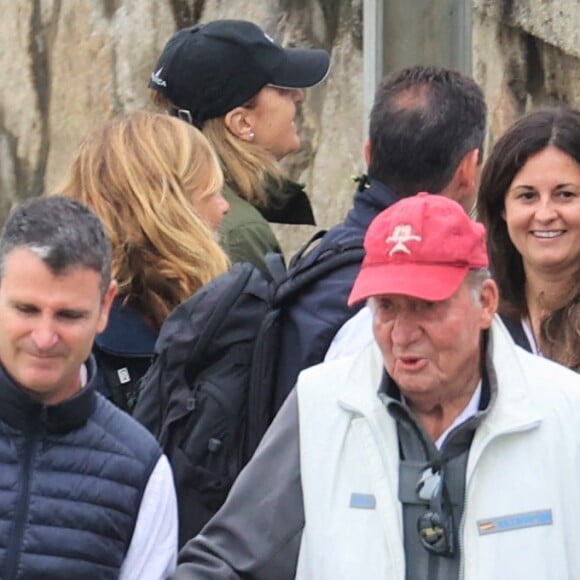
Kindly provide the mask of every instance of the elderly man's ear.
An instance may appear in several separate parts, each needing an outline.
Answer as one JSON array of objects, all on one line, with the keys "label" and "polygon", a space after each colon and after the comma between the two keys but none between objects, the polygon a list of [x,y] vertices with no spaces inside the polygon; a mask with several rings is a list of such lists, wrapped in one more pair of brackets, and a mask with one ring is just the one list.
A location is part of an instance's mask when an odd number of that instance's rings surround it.
[{"label": "elderly man's ear", "polygon": [[491,325],[493,318],[497,311],[499,302],[499,290],[495,281],[490,278],[485,280],[481,286],[480,291],[479,299],[481,307],[480,324],[481,329],[488,329]]}]

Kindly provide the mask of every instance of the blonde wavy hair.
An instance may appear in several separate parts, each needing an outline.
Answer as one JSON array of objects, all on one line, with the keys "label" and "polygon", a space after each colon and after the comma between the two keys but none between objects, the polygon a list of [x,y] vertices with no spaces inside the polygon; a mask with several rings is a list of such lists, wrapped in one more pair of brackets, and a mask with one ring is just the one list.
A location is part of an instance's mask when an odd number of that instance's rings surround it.
[{"label": "blonde wavy hair", "polygon": [[216,240],[215,235],[194,210],[192,201],[197,196],[211,195],[223,186],[223,177],[216,155],[201,132],[184,122],[166,115],[142,111],[114,119],[87,136],[81,145],[58,193],[76,199],[90,208],[101,218],[111,239],[113,249],[112,274],[119,284],[119,297],[138,312],[157,331],[171,310],[205,284],[228,269],[228,259]]},{"label": "blonde wavy hair", "polygon": [[[204,121],[202,130],[216,152],[220,160],[226,183],[236,193],[253,205],[261,207],[266,206],[268,199],[268,191],[280,189],[285,178],[284,172],[275,157],[265,149],[250,142],[243,141],[235,136],[226,125],[224,116]],[[150,89],[151,101],[159,108],[173,115],[177,111],[177,107],[164,95],[157,91]],[[252,108],[257,103],[257,95],[243,105],[248,108]]]}]

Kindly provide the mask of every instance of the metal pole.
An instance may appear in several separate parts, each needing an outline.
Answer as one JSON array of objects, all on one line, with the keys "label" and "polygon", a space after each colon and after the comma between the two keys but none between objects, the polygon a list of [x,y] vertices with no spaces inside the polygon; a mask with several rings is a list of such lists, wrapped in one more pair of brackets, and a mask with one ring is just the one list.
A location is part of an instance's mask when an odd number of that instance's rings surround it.
[{"label": "metal pole", "polygon": [[363,7],[363,88],[364,92],[363,107],[363,138],[366,138],[368,131],[368,120],[372,106],[376,88],[383,74],[383,23],[384,13],[383,6],[384,0],[364,0]]}]

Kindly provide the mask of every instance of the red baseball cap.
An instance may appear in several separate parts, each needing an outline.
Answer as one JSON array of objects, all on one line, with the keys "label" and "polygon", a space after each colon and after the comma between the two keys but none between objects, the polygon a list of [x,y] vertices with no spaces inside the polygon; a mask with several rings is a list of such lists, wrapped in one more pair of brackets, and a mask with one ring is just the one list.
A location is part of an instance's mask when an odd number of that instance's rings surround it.
[{"label": "red baseball cap", "polygon": [[372,296],[391,294],[405,295],[431,301],[440,301],[451,297],[461,285],[470,270],[487,268],[489,263],[487,254],[485,229],[483,225],[472,220],[458,203],[441,195],[420,193],[414,196],[402,199],[385,210],[372,221],[365,235],[364,244],[366,255],[348,300],[349,306]]}]

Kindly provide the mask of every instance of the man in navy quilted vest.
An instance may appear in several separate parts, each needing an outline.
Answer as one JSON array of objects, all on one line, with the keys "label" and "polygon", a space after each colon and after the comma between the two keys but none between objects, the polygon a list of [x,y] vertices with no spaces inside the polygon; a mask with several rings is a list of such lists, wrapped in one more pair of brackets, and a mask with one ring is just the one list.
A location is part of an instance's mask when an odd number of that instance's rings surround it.
[{"label": "man in navy quilted vest", "polygon": [[174,569],[177,539],[176,502],[170,466],[152,436],[135,421],[101,397],[94,389],[95,364],[90,354],[94,336],[105,328],[117,285],[111,278],[111,248],[99,219],[78,202],[55,196],[27,201],[11,213],[0,236],[0,575],[4,579],[163,579]]}]

